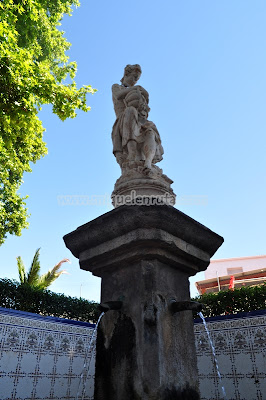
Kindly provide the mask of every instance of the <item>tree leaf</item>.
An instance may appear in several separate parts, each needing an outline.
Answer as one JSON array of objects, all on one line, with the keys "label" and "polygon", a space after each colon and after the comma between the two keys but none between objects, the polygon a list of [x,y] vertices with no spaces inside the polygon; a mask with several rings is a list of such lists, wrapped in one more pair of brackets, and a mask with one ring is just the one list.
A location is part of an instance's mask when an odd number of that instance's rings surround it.
[{"label": "tree leaf", "polygon": [[[27,220],[29,216],[26,208],[25,197],[21,197],[17,192],[22,183],[23,173],[32,171],[30,165],[48,153],[43,138],[44,129],[38,117],[38,112],[43,104],[52,104],[54,113],[62,120],[75,117],[77,108],[86,112],[90,109],[86,103],[86,94],[96,92],[89,85],[77,88],[74,79],[77,69],[76,62],[69,62],[66,52],[71,46],[58,28],[64,14],[71,14],[72,5],[78,6],[79,2],[75,0],[24,0],[20,2],[5,0],[4,4],[0,1],[0,88],[0,181],[0,244],[4,242],[7,234],[21,235],[22,229],[28,227]],[[71,83],[62,83],[68,76]]]}]

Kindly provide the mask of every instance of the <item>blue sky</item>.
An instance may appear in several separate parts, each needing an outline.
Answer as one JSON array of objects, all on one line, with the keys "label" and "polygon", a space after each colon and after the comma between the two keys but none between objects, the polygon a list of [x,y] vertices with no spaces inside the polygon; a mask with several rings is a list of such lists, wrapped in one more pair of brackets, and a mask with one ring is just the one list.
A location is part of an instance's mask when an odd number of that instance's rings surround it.
[{"label": "blue sky", "polygon": [[[65,257],[71,258],[71,265],[67,265],[68,275],[61,276],[50,288],[54,291],[98,301],[100,294],[100,280],[87,272],[79,270],[78,262],[65,247],[62,237],[79,226],[110,210],[111,205],[63,206],[58,203],[58,195],[110,195],[120,172],[112,153],[111,132],[115,118],[111,96],[111,85],[120,81],[126,63],[140,63],[143,72],[139,82],[150,94],[150,119],[155,123],[160,133],[165,152],[163,161],[157,165],[174,181],[173,188],[177,196],[177,208],[224,237],[225,242],[215,255],[215,259],[265,254],[266,221],[265,214],[266,187],[265,182],[266,118],[266,3],[262,0],[236,0],[232,1],[194,0],[136,1],[132,3],[102,0],[96,2],[81,0],[81,6],[73,11],[73,16],[63,18],[62,28],[72,45],[68,54],[71,60],[78,62],[77,85],[90,84],[99,91],[87,99],[92,108],[89,113],[79,112],[77,118],[62,122],[52,113],[50,105],[43,107],[40,116],[46,129],[44,139],[48,147],[49,154],[32,167],[34,172],[26,174],[20,192],[29,195],[27,203],[31,215],[29,230],[24,230],[21,237],[9,237],[0,249],[0,277],[17,278],[16,257],[20,255],[28,267],[37,248],[41,247],[42,273]],[[191,204],[192,196],[202,196],[205,204]],[[196,294],[193,282],[191,286],[192,295]],[[202,272],[195,280],[204,279]]]}]

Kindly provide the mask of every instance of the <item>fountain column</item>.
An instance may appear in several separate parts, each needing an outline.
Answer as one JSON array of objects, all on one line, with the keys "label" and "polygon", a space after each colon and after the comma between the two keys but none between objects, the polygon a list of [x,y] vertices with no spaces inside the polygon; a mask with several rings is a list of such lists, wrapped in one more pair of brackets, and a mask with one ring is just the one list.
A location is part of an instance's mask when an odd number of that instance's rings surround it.
[{"label": "fountain column", "polygon": [[100,323],[97,340],[95,387],[95,400],[152,400],[183,399],[196,400],[200,398],[198,390],[196,357],[194,339],[192,311],[185,309],[175,312],[171,306],[174,302],[188,302],[190,298],[188,277],[206,269],[212,256],[223,242],[221,237],[196,221],[171,206],[166,205],[144,206],[123,205],[82,226],[64,237],[66,245],[79,260],[81,268],[89,271],[102,278],[101,295],[101,302],[121,302],[122,306],[120,310],[111,310],[106,313]]},{"label": "fountain column", "polygon": [[164,152],[159,132],[155,124],[147,118],[150,110],[148,92],[141,86],[136,84],[141,74],[141,66],[136,65],[126,65],[121,83],[112,85],[112,95],[116,119],[112,131],[113,153],[121,169],[121,175],[115,184],[112,196],[113,205],[117,208],[82,226],[64,237],[66,245],[79,260],[81,269],[91,271],[94,275],[102,278],[101,301],[105,309],[111,308],[102,318],[97,337],[95,388],[95,400],[199,400],[193,324],[188,277],[206,269],[212,256],[223,242],[221,237],[173,207],[175,200],[175,195],[171,187],[173,181],[162,172],[155,164],[162,160]]}]

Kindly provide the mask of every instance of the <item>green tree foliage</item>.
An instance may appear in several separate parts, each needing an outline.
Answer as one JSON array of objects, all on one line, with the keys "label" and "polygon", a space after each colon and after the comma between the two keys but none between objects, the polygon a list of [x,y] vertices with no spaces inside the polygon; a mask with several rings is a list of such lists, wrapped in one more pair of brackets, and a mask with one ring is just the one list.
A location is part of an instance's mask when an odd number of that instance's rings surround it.
[{"label": "green tree foliage", "polygon": [[[222,315],[234,314],[242,312],[247,312],[266,309],[266,283],[262,284],[264,285],[259,286],[249,287],[249,286],[238,289],[223,291],[216,293],[212,293],[204,294],[194,299],[204,305],[203,313],[205,317],[210,317]],[[197,318],[197,314],[195,313],[194,317]]]},{"label": "green tree foliage", "polygon": [[37,115],[43,104],[52,104],[54,113],[62,120],[75,117],[77,108],[87,112],[89,108],[86,104],[86,94],[96,92],[90,85],[77,89],[74,79],[77,67],[75,62],[69,62],[65,52],[71,46],[63,36],[64,32],[59,30],[60,21],[65,13],[71,16],[71,5],[79,6],[78,0],[1,0],[0,5],[0,245],[4,240],[7,233],[21,235],[21,229],[27,227],[27,212],[25,201],[17,192],[22,182],[23,172],[31,172],[30,163],[34,163],[47,153],[47,149],[43,139],[44,128]]},{"label": "green tree foliage", "polygon": [[32,261],[31,266],[27,274],[25,268],[25,267],[21,257],[17,257],[17,264],[19,275],[21,285],[30,286],[38,290],[43,290],[50,286],[61,274],[66,273],[66,270],[59,270],[61,266],[64,262],[69,262],[69,259],[63,259],[51,269],[43,275],[40,275],[40,263],[39,258],[40,248],[36,250],[36,251]]},{"label": "green tree foliage", "polygon": [[8,308],[35,313],[47,316],[52,316],[56,317],[88,322],[96,322],[100,314],[97,303],[80,298],[81,299],[54,293],[48,290],[38,290],[28,285],[22,285],[15,281],[7,279],[0,279],[0,307]]}]

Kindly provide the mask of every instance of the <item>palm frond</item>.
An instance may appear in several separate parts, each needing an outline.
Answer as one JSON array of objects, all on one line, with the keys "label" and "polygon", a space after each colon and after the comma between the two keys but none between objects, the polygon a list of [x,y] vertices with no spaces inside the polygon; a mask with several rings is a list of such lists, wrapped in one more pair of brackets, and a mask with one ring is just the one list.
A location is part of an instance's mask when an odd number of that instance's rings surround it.
[{"label": "palm frond", "polygon": [[39,280],[38,287],[41,289],[45,289],[53,283],[61,274],[68,273],[66,270],[63,270],[59,271],[60,268],[63,263],[67,262],[71,263],[69,259],[63,259],[51,269],[40,277]]},{"label": "palm frond", "polygon": [[24,264],[21,257],[19,256],[15,259],[17,259],[17,265],[19,274],[20,282],[21,284],[25,283],[26,277],[26,273]]},{"label": "palm frond", "polygon": [[38,285],[38,281],[40,277],[39,274],[40,269],[40,265],[39,256],[40,249],[41,248],[37,249],[33,258],[31,266],[27,276],[27,283],[32,286],[34,286]]}]

